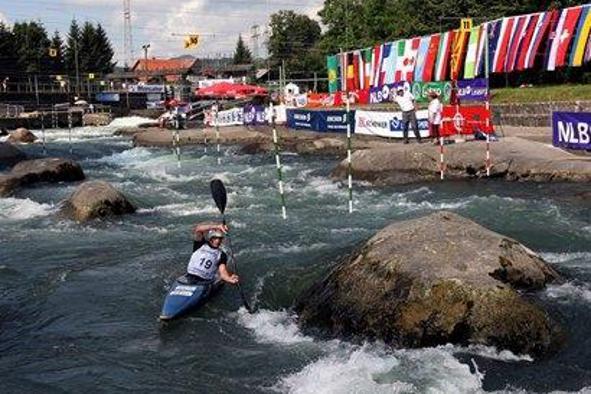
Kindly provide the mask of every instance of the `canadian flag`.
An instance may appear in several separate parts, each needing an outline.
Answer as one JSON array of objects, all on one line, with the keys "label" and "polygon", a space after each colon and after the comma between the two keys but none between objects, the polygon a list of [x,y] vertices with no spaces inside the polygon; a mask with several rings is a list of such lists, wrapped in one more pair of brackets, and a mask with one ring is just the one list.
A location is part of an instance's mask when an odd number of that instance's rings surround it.
[{"label": "canadian flag", "polygon": [[417,37],[399,42],[399,48],[395,78],[396,82],[402,81],[413,82],[414,71],[417,61],[417,54],[420,44],[421,37]]}]

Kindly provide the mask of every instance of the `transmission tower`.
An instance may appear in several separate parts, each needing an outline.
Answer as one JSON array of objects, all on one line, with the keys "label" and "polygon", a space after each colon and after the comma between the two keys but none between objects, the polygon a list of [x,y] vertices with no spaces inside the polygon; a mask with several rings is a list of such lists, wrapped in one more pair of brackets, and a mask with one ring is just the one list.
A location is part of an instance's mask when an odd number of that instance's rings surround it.
[{"label": "transmission tower", "polygon": [[253,53],[253,57],[255,60],[259,58],[259,40],[260,34],[259,29],[259,25],[253,25],[251,28],[251,40],[253,48],[252,49]]},{"label": "transmission tower", "polygon": [[131,67],[134,57],[132,34],[131,14],[130,7],[130,0],[123,0],[123,4],[124,10],[123,9],[124,23],[124,63],[126,68]]}]

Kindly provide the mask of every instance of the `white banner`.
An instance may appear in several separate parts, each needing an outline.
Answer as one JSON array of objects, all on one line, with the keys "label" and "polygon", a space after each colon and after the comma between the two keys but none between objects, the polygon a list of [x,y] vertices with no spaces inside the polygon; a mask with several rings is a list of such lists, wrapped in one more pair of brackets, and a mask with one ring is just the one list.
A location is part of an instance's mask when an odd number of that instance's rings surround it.
[{"label": "white banner", "polygon": [[[355,110],[355,134],[374,135],[393,138],[403,138],[403,131],[402,112],[383,112]],[[420,110],[416,112],[420,136],[424,138],[429,137],[428,114],[428,110]],[[413,124],[409,124],[409,129],[408,134],[409,138],[414,138]]]},{"label": "white banner", "polygon": [[[243,107],[235,108],[229,110],[219,111],[217,116],[218,120],[218,126],[222,127],[227,126],[243,125],[244,120],[243,117]],[[215,113],[211,112],[211,127],[216,125]]]}]

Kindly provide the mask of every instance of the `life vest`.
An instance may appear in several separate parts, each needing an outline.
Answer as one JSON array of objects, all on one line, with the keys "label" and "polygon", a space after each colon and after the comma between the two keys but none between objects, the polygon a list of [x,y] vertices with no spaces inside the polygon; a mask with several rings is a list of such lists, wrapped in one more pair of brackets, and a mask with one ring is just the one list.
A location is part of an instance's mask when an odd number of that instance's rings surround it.
[{"label": "life vest", "polygon": [[209,244],[205,244],[198,249],[192,255],[187,268],[187,272],[192,275],[195,275],[207,280],[214,280],[217,273],[222,251],[219,249],[215,249],[209,246]]}]

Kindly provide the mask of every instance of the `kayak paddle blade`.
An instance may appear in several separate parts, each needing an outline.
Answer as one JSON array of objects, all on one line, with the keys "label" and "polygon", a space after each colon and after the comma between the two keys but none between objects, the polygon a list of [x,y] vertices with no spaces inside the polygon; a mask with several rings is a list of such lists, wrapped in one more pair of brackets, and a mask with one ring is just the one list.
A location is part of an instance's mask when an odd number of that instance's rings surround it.
[{"label": "kayak paddle blade", "polygon": [[212,196],[220,212],[224,214],[225,209],[227,202],[227,195],[225,187],[221,180],[215,179],[211,181],[210,185]]}]

